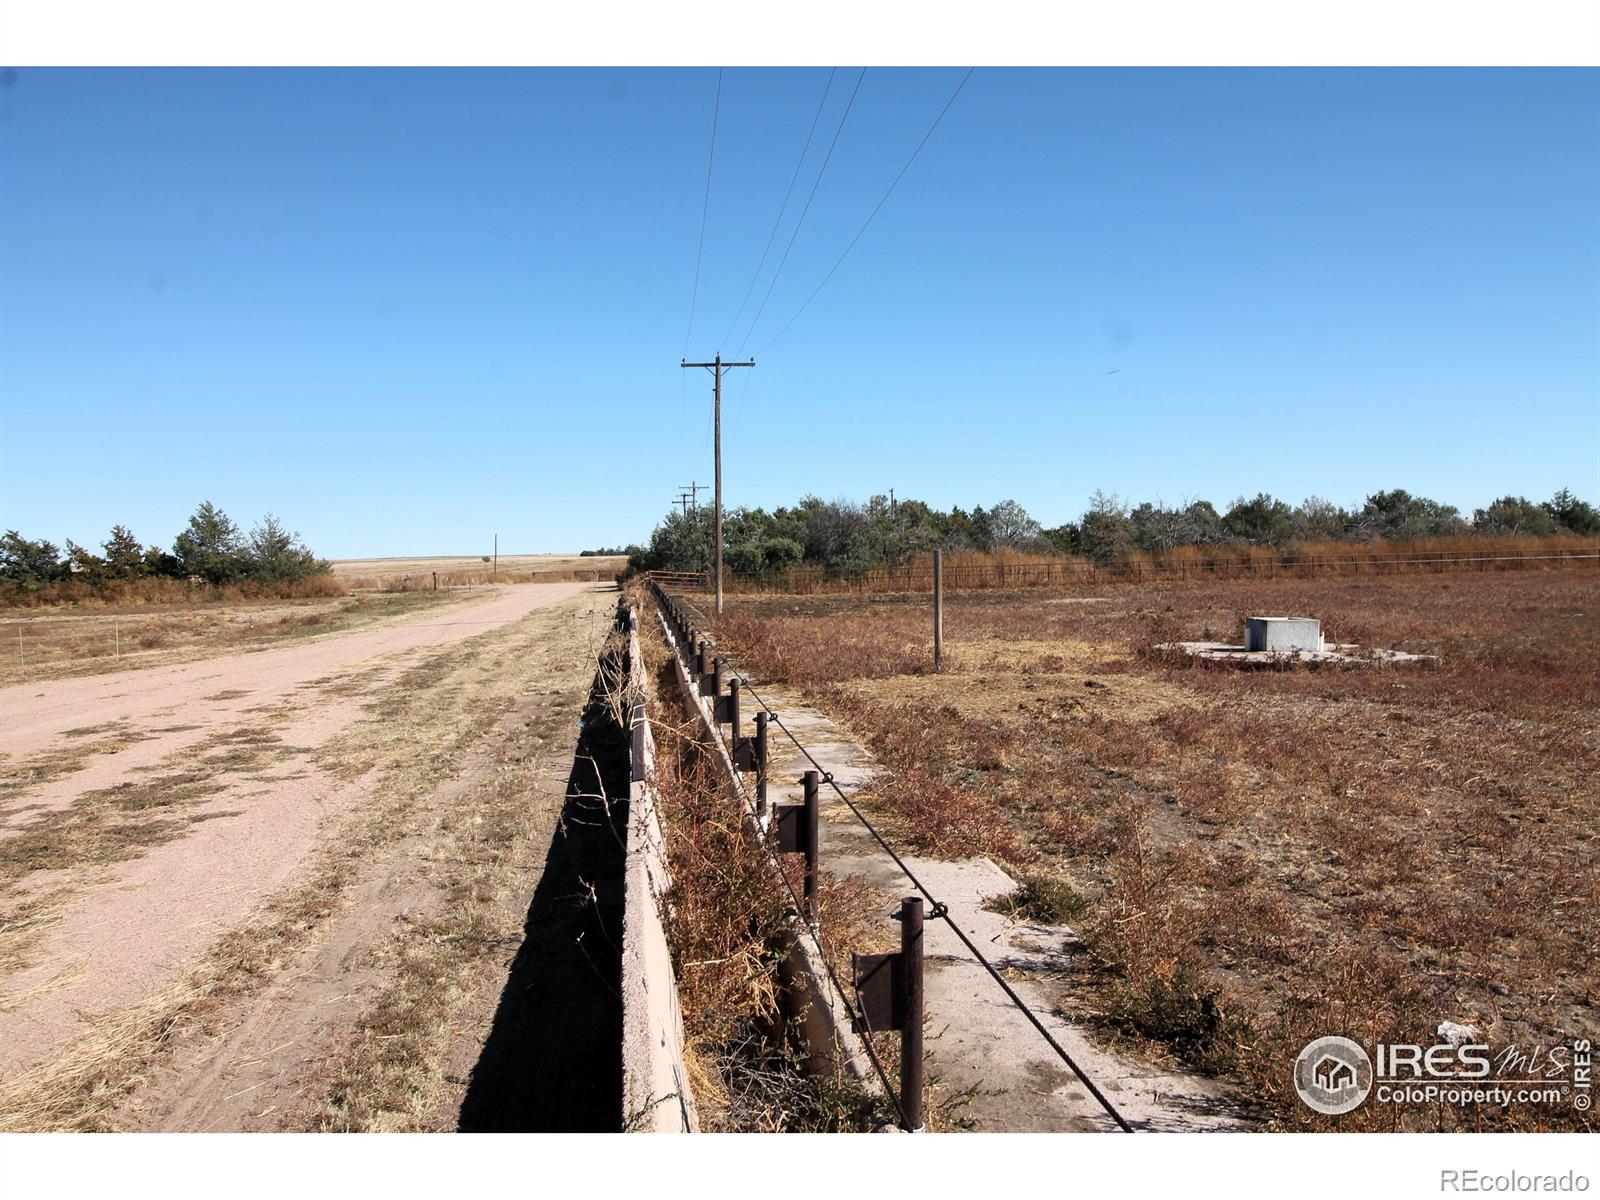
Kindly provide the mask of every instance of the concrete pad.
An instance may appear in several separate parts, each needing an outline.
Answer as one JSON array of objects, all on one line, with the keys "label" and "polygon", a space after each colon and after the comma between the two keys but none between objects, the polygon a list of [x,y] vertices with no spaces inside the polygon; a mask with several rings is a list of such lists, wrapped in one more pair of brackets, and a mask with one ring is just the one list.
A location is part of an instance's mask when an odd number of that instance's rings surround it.
[{"label": "concrete pad", "polygon": [[1321,651],[1275,650],[1253,650],[1245,646],[1209,641],[1161,643],[1153,648],[1157,651],[1179,652],[1209,661],[1244,667],[1284,666],[1298,663],[1361,666],[1409,665],[1439,662],[1438,656],[1375,648],[1365,649],[1356,644],[1325,643]]}]

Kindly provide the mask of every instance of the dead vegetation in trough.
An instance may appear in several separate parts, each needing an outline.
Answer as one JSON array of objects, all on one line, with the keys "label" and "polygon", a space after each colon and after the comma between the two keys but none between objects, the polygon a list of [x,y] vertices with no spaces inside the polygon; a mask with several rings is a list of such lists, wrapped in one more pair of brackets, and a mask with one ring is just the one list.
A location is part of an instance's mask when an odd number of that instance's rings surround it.
[{"label": "dead vegetation in trough", "polygon": [[[691,736],[692,720],[682,708],[669,650],[653,617],[641,621],[640,642],[654,690],[651,706],[662,820],[672,881],[665,912],[684,1022],[685,1057],[703,1131],[868,1131],[890,1118],[883,1105],[842,1072],[816,1076],[804,1071],[804,1051],[787,1027],[778,981],[788,901],[764,854],[750,841],[738,809],[718,781],[709,753]],[[837,963],[848,964],[850,952],[883,948],[869,942],[864,915],[868,907],[887,902],[856,883],[824,877],[821,901],[825,942]]]},{"label": "dead vegetation in trough", "polygon": [[[1558,1107],[1404,1110],[1371,1103],[1342,1118],[1321,1118],[1297,1102],[1288,1071],[1301,1046],[1320,1034],[1431,1044],[1441,1020],[1479,1025],[1494,1043],[1547,1044],[1600,1034],[1600,991],[1591,950],[1600,936],[1600,587],[1593,573],[1578,569],[1480,576],[1268,581],[1110,589],[1093,602],[1032,592],[946,598],[946,674],[933,676],[927,598],[737,597],[720,626],[721,640],[756,677],[796,684],[865,743],[894,775],[861,795],[902,844],[941,857],[988,853],[1030,882],[1009,903],[1070,911],[1087,947],[1062,990],[1062,1008],[1116,1040],[1236,1078],[1288,1128],[1565,1128],[1588,1119]],[[1246,613],[1309,612],[1340,640],[1440,655],[1436,669],[1304,669],[1242,673],[1149,655],[1154,642],[1232,636]]]}]

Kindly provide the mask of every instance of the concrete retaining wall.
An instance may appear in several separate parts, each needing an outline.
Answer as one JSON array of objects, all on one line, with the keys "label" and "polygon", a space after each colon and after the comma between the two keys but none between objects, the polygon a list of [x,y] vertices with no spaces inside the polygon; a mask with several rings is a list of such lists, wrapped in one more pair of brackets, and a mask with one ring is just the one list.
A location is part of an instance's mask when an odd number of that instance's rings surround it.
[{"label": "concrete retaining wall", "polygon": [[682,1022],[673,967],[662,918],[665,894],[670,883],[655,784],[655,745],[646,716],[644,678],[637,632],[637,613],[627,610],[631,747],[631,777],[626,856],[624,934],[622,964],[623,1018],[623,1130],[629,1132],[694,1132],[697,1127],[695,1109],[683,1057]]}]

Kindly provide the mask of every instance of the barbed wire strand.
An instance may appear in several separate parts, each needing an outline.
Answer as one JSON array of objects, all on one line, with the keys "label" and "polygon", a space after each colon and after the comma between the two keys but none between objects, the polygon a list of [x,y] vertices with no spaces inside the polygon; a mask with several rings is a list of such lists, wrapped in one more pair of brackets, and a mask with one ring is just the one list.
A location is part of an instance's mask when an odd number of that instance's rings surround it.
[{"label": "barbed wire strand", "polygon": [[731,670],[758,705],[783,732],[804,757],[821,773],[822,780],[827,783],[913,886],[931,905],[930,916],[944,921],[978,963],[997,984],[1124,1133],[1134,1131],[1117,1109],[977,946],[951,917],[947,905],[937,899],[915,874],[901,856],[834,779],[832,772],[825,769],[782,720],[778,712],[763,699],[740,668],[729,663]]}]

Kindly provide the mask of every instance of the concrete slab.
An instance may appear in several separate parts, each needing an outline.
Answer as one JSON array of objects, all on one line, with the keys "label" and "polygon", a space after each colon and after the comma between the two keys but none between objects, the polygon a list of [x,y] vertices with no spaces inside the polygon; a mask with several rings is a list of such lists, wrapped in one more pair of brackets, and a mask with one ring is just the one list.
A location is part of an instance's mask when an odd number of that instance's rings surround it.
[{"label": "concrete slab", "polygon": [[1253,650],[1243,646],[1211,641],[1161,643],[1153,648],[1158,651],[1180,652],[1205,660],[1243,667],[1283,666],[1298,663],[1355,666],[1409,665],[1439,662],[1438,656],[1375,648],[1363,648],[1356,644],[1325,643],[1321,651],[1277,650]]},{"label": "concrete slab", "polygon": [[[961,1111],[982,1131],[1111,1131],[1117,1126],[943,921],[926,924],[925,994],[929,1072],[948,1096],[971,1092],[971,1104]],[[1016,882],[988,857],[946,862],[912,855],[904,860],[932,894],[948,905],[952,917],[999,969],[1056,1038],[1136,1129],[1174,1131],[1249,1129],[1245,1105],[1217,1081],[1142,1065],[1093,1045],[1079,1027],[1053,1012],[1060,984],[1050,977],[1064,967],[1079,938],[1069,927],[1014,923],[982,906],[987,898],[1012,892]],[[885,895],[883,931],[897,937],[896,899],[913,891],[903,873],[827,786],[823,787],[820,856],[824,869],[840,877],[859,876]],[[877,777],[882,769],[865,750],[793,693],[755,681],[756,690],[847,794]],[[811,766],[779,729],[770,734],[771,799],[782,803],[801,799],[800,775]]]}]

